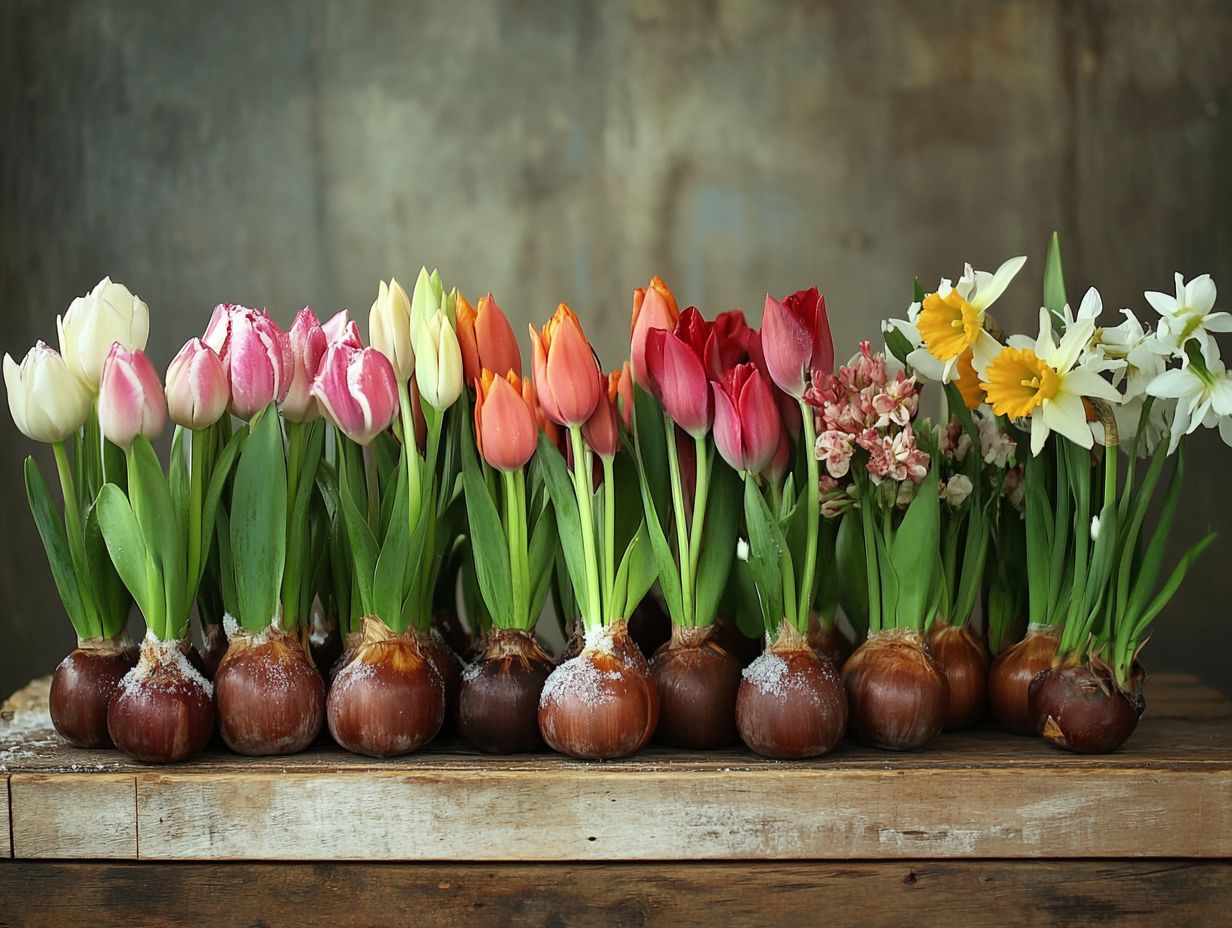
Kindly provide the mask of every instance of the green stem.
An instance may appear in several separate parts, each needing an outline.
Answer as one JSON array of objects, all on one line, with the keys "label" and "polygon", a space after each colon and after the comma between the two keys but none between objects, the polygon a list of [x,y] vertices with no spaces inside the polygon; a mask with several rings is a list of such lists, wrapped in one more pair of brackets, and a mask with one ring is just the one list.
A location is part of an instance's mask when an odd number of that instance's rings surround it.
[{"label": "green stem", "polygon": [[876,526],[872,511],[872,489],[867,480],[860,480],[862,494],[858,505],[861,516],[868,594],[869,626],[870,633],[880,632],[882,628],[882,607],[877,556],[877,547],[874,535]]},{"label": "green stem", "polygon": [[[691,598],[696,609],[696,587],[709,490],[710,459],[705,438],[695,438],[696,480],[692,520],[689,545],[688,585],[691,592]],[[691,618],[691,624],[698,625],[699,618],[695,613]]]},{"label": "green stem", "polygon": [[621,618],[621,616],[612,615],[613,607],[612,599],[615,588],[615,565],[616,561],[615,542],[615,498],[614,475],[614,458],[601,456],[603,471],[603,482],[604,504],[603,514],[604,522],[604,574],[603,579],[604,599],[607,604],[607,610],[611,618]]},{"label": "green stem", "polygon": [[592,500],[591,479],[588,455],[579,426],[570,426],[569,430],[573,457],[574,482],[582,525],[583,544],[587,575],[586,606],[583,610],[583,621],[587,630],[605,624],[601,604],[599,569],[596,548],[595,529]]},{"label": "green stem", "polygon": [[360,453],[364,460],[368,509],[368,517],[369,525],[374,537],[380,538],[379,471],[378,467],[377,454],[375,447],[360,448]]},{"label": "green stem", "polygon": [[104,637],[103,620],[87,578],[89,577],[79,504],[71,465],[63,442],[57,442],[52,445],[64,502],[65,524],[74,572],[77,577],[80,594],[91,625],[90,630],[94,637]]},{"label": "green stem", "polygon": [[693,626],[693,596],[692,579],[689,575],[690,556],[689,551],[688,529],[683,502],[683,488],[680,465],[673,424],[669,418],[665,417],[664,422],[674,513],[677,541],[677,561],[680,566],[683,625]]},{"label": "green stem", "polygon": [[187,553],[188,557],[188,581],[194,590],[199,577],[202,559],[203,478],[206,439],[205,433],[189,430],[188,435],[190,446],[188,525]]},{"label": "green stem", "polygon": [[522,530],[525,520],[524,506],[521,502],[517,485],[522,479],[521,471],[502,471],[505,502],[505,525],[511,571],[513,608],[511,613],[515,627],[524,627],[528,610],[527,599],[527,570]]},{"label": "green stem", "polygon": [[400,381],[399,386],[400,418],[403,437],[403,451],[405,455],[408,480],[408,515],[409,525],[412,531],[419,515],[420,505],[420,484],[421,480],[420,461],[415,433],[413,410],[411,403],[408,384]]},{"label": "green stem", "polygon": [[798,611],[796,624],[799,631],[806,632],[816,578],[820,509],[820,482],[819,463],[814,451],[815,437],[812,409],[802,399],[799,404],[802,416],[802,435],[807,467],[807,527],[805,561],[802,567]]}]

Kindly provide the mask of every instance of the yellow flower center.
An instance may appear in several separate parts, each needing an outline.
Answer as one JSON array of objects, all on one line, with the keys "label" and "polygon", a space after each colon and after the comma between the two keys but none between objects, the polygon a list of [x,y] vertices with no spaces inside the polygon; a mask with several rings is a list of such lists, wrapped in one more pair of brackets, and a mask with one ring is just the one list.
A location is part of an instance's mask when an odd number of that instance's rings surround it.
[{"label": "yellow flower center", "polygon": [[985,372],[986,380],[981,383],[995,414],[1017,419],[1027,417],[1041,403],[1056,396],[1061,386],[1061,378],[1057,371],[1039,358],[1033,350],[1007,347],[989,364]]},{"label": "yellow flower center", "polygon": [[944,298],[935,293],[927,295],[923,302],[917,325],[926,348],[938,360],[947,361],[958,357],[976,342],[983,324],[979,312],[963,299],[956,290],[951,289]]}]

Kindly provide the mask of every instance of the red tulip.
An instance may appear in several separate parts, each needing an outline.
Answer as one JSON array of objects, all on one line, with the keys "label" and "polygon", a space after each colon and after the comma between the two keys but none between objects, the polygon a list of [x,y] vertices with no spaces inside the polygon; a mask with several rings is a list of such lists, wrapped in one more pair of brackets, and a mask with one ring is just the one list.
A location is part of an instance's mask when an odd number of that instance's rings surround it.
[{"label": "red tulip", "polygon": [[[772,459],[763,471],[764,475],[777,484],[786,476],[790,465],[791,449],[791,441],[787,430],[780,428],[777,446]],[[798,408],[795,407],[798,415]]]},{"label": "red tulip", "polygon": [[456,301],[457,333],[462,353],[464,378],[472,384],[479,379],[483,370],[488,369],[502,376],[511,371],[521,378],[522,370],[520,351],[512,327],[490,292],[479,300],[477,312],[460,293]]},{"label": "red tulip", "polygon": [[754,364],[746,363],[735,367],[712,385],[715,408],[715,442],[720,454],[737,472],[759,474],[774,461],[782,432],[777,409],[771,390]]},{"label": "red tulip", "polygon": [[748,326],[742,310],[735,309],[717,315],[710,327],[712,338],[707,344],[705,360],[710,378],[716,380],[721,378],[722,374],[737,365],[751,360],[750,343],[759,340],[758,333]]},{"label": "red tulip", "polygon": [[223,364],[217,354],[197,337],[186,343],[169,365],[166,376],[166,395],[170,417],[177,424],[189,429],[200,430],[215,424],[224,415],[229,399],[229,389]]},{"label": "red tulip", "polygon": [[785,429],[793,440],[798,437],[802,424],[800,406],[798,402],[778,388],[770,374],[762,348],[761,333],[753,329],[749,329],[745,339],[749,362],[756,365],[775,398],[781,421]]},{"label": "red tulip", "polygon": [[646,344],[648,333],[654,329],[673,330],[680,315],[673,293],[659,277],[654,276],[648,288],[637,288],[634,293],[631,333],[631,360],[634,379],[648,389],[651,383],[651,376],[646,360]]},{"label": "red tulip", "polygon": [[621,438],[619,426],[618,396],[621,372],[615,370],[606,377],[600,376],[601,387],[605,390],[605,397],[601,399],[594,412],[583,427],[583,435],[589,447],[602,458],[612,459],[621,449]]},{"label": "red tulip", "polygon": [[543,414],[561,426],[578,426],[584,424],[594,411],[602,396],[599,380],[598,362],[575,313],[562,302],[540,333],[530,326],[532,343],[534,380]]},{"label": "red tulip", "polygon": [[813,372],[832,373],[834,352],[824,301],[817,287],[790,294],[781,303],[767,293],[761,335],[762,349],[770,376],[780,389],[798,400],[802,397]]},{"label": "red tulip", "polygon": [[282,402],[291,386],[294,372],[294,365],[289,338],[273,321],[267,313],[232,304],[220,304],[216,308],[202,341],[220,355],[227,374],[231,397],[229,407],[233,414],[243,419],[249,419],[272,402]]},{"label": "red tulip", "polygon": [[398,387],[392,365],[381,352],[373,348],[358,349],[340,342],[328,348],[319,367],[312,389],[326,418],[349,438],[365,446],[390,425],[399,411]]},{"label": "red tulip", "polygon": [[512,371],[503,377],[495,375],[491,370],[483,369],[480,377],[475,381],[476,399],[474,410],[475,437],[479,453],[490,466],[502,471],[515,471],[525,466],[534,454],[537,444],[538,430],[533,411],[524,401],[520,378]]},{"label": "red tulip", "polygon": [[142,351],[125,349],[121,343],[115,342],[108,353],[102,367],[98,405],[99,424],[105,437],[120,448],[128,449],[139,434],[151,439],[157,437],[167,419],[167,404],[162,384],[150,360]]},{"label": "red tulip", "polygon": [[649,386],[666,413],[677,425],[696,438],[704,436],[713,422],[713,406],[704,358],[712,335],[708,325],[695,308],[691,307],[681,315],[672,331],[652,328],[646,340],[646,361],[649,372]]},{"label": "red tulip", "polygon": [[290,387],[281,404],[283,415],[289,422],[307,422],[319,416],[319,409],[311,390],[319,366],[328,346],[328,337],[311,308],[305,307],[298,313],[288,334],[293,361],[293,373]]}]

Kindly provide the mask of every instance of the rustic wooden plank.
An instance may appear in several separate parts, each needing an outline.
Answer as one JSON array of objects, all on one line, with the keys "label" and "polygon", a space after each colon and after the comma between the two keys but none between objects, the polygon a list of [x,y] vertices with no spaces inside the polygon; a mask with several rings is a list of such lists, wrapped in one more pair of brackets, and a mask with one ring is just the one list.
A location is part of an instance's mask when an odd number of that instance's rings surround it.
[{"label": "rustic wooden plank", "polygon": [[87,858],[134,859],[139,855],[134,783],[131,775],[101,774],[57,774],[13,774],[9,781],[12,806],[11,818],[13,855],[19,858]]},{"label": "rustic wooden plank", "polygon": [[216,928],[389,924],[409,911],[424,928],[452,926],[682,926],[808,924],[873,925],[901,923],[927,928],[971,924],[1057,925],[1109,923],[1124,927],[1221,923],[1232,904],[1232,862],[1102,861],[967,862],[908,861],[885,863],[580,864],[576,865],[185,864],[179,865],[20,862],[0,867],[0,923],[40,928],[91,928],[119,922],[130,928],[158,928],[207,921]]},{"label": "rustic wooden plank", "polygon": [[2,777],[0,781],[0,858],[9,858],[13,856],[12,847],[9,781],[9,777]]}]

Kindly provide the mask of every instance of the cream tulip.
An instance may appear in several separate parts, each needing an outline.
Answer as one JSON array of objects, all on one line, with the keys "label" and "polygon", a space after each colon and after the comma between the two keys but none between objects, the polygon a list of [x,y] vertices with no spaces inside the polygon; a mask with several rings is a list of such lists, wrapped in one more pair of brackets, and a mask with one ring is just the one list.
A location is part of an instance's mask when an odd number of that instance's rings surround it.
[{"label": "cream tulip", "polygon": [[455,331],[442,311],[438,310],[422,320],[414,319],[412,326],[416,359],[415,372],[416,382],[421,398],[437,410],[445,410],[457,400],[462,390],[463,370],[461,350]]},{"label": "cream tulip", "polygon": [[65,441],[85,423],[91,409],[91,395],[84,385],[70,370],[61,355],[40,340],[26,355],[19,366],[8,353],[4,358],[4,375],[10,411],[17,428],[28,437],[37,441],[51,443]]},{"label": "cream tulip", "polygon": [[380,281],[378,296],[371,308],[369,318],[369,337],[371,345],[385,355],[390,362],[400,383],[408,381],[415,371],[415,354],[411,336],[411,305],[404,288],[392,277],[388,285],[384,281]]},{"label": "cream tulip", "polygon": [[94,393],[98,392],[104,362],[113,344],[117,342],[128,350],[144,350],[149,335],[149,310],[147,304],[123,285],[105,277],[89,294],[74,299],[66,313],[57,319],[60,351],[69,369]]}]

